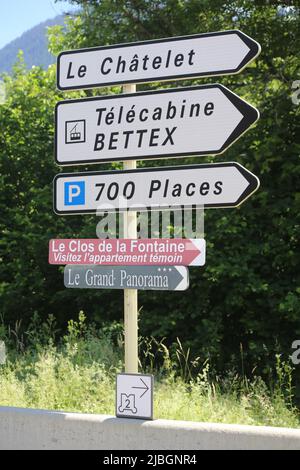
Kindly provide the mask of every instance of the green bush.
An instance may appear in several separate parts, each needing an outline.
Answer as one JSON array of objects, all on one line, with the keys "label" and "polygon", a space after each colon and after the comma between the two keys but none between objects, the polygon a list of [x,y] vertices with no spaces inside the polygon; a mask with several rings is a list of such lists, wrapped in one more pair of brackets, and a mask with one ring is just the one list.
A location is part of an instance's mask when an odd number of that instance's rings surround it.
[{"label": "green bush", "polygon": [[[8,362],[0,367],[0,406],[12,406],[106,414],[114,414],[115,382],[116,373],[122,370],[122,356],[123,346],[120,336],[113,331],[98,331],[94,326],[88,327],[82,312],[78,320],[68,322],[68,332],[56,347],[50,334],[53,330],[52,320],[45,323],[35,320],[36,338],[32,333],[32,328],[28,329],[29,345],[21,352],[15,352],[16,337],[6,334]],[[155,417],[159,418],[275,426],[300,427],[300,418],[299,413],[292,404],[291,369],[277,358],[278,383],[274,388],[267,387],[266,383],[257,376],[251,381],[240,377],[234,372],[228,373],[225,380],[211,374],[208,362],[201,366],[193,380],[187,371],[196,365],[190,362],[188,354],[179,342],[172,353],[162,342],[145,339],[141,345],[141,357],[146,361],[143,365],[143,370],[155,374],[155,392],[154,397]],[[149,358],[161,353],[162,362],[159,370]]]},{"label": "green bush", "polygon": [[[141,335],[145,337],[166,338],[165,342],[169,348],[179,335],[183,345],[203,360],[209,359],[213,368],[225,375],[227,369],[235,368],[250,377],[254,368],[265,378],[275,377],[274,356],[281,353],[285,361],[291,352],[291,343],[300,336],[299,263],[299,135],[299,108],[291,100],[292,84],[299,74],[299,6],[293,1],[289,9],[281,9],[274,1],[264,5],[249,0],[221,1],[142,0],[138,2],[75,0],[82,8],[78,17],[69,19],[66,31],[59,27],[50,32],[51,47],[56,53],[63,49],[235,28],[239,28],[262,44],[262,53],[254,63],[237,76],[217,77],[219,81],[257,107],[262,114],[258,124],[230,148],[218,161],[238,161],[260,178],[262,188],[239,209],[206,210],[207,262],[205,268],[190,268],[191,288],[184,293],[144,292],[139,295]],[[103,326],[123,321],[123,293],[117,291],[64,289],[62,268],[48,265],[48,240],[54,237],[95,237],[96,218],[88,216],[57,217],[52,211],[52,179],[59,170],[53,163],[53,116],[55,103],[61,99],[89,95],[94,92],[59,93],[55,88],[55,66],[46,71],[34,68],[28,72],[19,63],[11,78],[5,77],[6,99],[0,106],[0,177],[2,189],[0,197],[0,312],[7,326],[18,335],[20,349],[25,330],[37,311],[44,320],[53,313],[60,328],[83,309],[89,320]],[[143,85],[141,89],[179,85],[179,83]],[[212,82],[216,79],[203,79],[194,82],[182,81],[182,85]],[[206,157],[180,160],[188,163],[206,162]],[[97,93],[117,92],[117,89],[98,89]],[[171,160],[163,163],[172,165],[179,162]]]}]

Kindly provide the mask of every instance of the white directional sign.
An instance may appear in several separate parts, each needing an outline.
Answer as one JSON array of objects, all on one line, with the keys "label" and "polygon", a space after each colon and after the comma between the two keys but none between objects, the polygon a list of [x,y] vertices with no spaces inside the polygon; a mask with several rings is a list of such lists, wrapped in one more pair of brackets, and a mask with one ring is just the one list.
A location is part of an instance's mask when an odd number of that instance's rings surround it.
[{"label": "white directional sign", "polygon": [[260,53],[260,45],[250,37],[238,30],[227,31],[169,38],[150,41],[92,48],[62,52],[58,57],[57,68],[57,87],[62,90],[91,88],[123,83],[135,83],[216,75],[238,73]]},{"label": "white directional sign", "polygon": [[117,374],[116,395],[116,416],[118,417],[146,419],[153,419],[153,375],[135,374]]},{"label": "white directional sign", "polygon": [[126,289],[149,290],[163,290],[182,291],[187,289],[189,285],[189,278],[188,269],[183,266],[127,266],[75,265],[66,265],[64,272],[64,284],[66,288],[113,289]]},{"label": "white directional sign", "polygon": [[134,209],[142,211],[146,210],[177,209],[184,207],[235,207],[239,205],[260,187],[258,178],[240,164],[232,162],[233,163],[224,163],[139,169],[139,170],[74,173],[57,175],[54,180],[54,211],[59,214],[96,213],[94,212]]},{"label": "white directional sign", "polygon": [[137,159],[149,159],[165,157],[181,157],[185,155],[205,155],[222,153],[248,129],[260,116],[256,109],[220,84],[214,84],[187,88],[100,97],[64,101],[57,104],[56,109],[55,160],[60,165],[69,165]]}]

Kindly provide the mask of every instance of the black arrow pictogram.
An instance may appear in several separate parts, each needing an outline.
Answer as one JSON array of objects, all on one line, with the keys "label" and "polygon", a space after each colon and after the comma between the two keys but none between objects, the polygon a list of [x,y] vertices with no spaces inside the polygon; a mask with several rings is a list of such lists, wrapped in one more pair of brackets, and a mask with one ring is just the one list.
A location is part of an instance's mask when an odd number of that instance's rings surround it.
[{"label": "black arrow pictogram", "polygon": [[146,394],[149,389],[149,388],[145,382],[144,382],[142,378],[140,378],[140,380],[144,385],[144,387],[142,387],[136,386],[131,388],[135,389],[139,389],[144,390],[144,391],[140,397],[141,398]]}]

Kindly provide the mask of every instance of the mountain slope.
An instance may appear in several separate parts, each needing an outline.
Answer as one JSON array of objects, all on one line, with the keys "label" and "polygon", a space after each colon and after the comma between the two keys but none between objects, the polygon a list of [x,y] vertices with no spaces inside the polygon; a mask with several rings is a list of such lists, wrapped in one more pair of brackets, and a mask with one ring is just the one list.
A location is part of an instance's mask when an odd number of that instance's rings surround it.
[{"label": "mountain slope", "polygon": [[0,50],[0,73],[6,72],[10,73],[12,67],[16,62],[18,53],[20,49],[24,51],[24,59],[28,68],[30,68],[34,65],[39,65],[46,68],[55,61],[54,57],[48,52],[47,34],[47,27],[55,25],[64,25],[64,16],[60,15],[50,20],[43,22],[22,34],[19,38],[15,39]]}]

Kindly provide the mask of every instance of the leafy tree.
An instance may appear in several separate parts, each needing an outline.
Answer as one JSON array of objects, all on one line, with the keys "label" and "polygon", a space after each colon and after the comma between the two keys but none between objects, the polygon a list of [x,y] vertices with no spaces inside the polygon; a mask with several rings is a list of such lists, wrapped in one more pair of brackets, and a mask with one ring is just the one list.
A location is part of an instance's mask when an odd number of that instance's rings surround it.
[{"label": "leafy tree", "polygon": [[[45,71],[36,66],[27,72],[21,56],[19,63],[15,66],[13,75],[4,79],[6,98],[4,104],[0,105],[0,121],[2,131],[0,137],[0,174],[2,190],[0,197],[0,228],[1,232],[0,249],[0,314],[6,324],[15,328],[15,323],[21,321],[25,328],[37,312],[42,319],[54,312],[61,326],[83,308],[89,314],[91,305],[95,317],[98,308],[94,309],[98,295],[92,297],[86,292],[78,291],[74,297],[70,290],[64,288],[62,268],[48,265],[48,243],[51,238],[62,237],[88,237],[95,236],[95,223],[91,223],[91,218],[77,216],[69,218],[55,216],[52,207],[52,180],[59,170],[54,163],[53,149],[54,135],[54,106],[63,96],[56,91],[54,66]],[[111,306],[114,306],[114,298],[110,296]],[[99,292],[100,296],[107,297],[107,293]],[[105,319],[111,319],[109,313]]]},{"label": "leafy tree", "polygon": [[[244,361],[250,368],[258,364],[263,371],[273,360],[275,351],[290,354],[291,341],[300,335],[299,310],[299,255],[296,248],[299,240],[299,196],[297,192],[299,173],[299,108],[291,102],[291,87],[299,72],[299,2],[255,2],[248,0],[225,1],[221,0],[113,0],[73,0],[80,8],[78,16],[69,20],[67,31],[52,38],[52,47],[55,51],[172,36],[238,28],[260,42],[262,49],[260,57],[238,76],[217,77],[219,81],[256,106],[261,111],[261,118],[257,125],[229,149],[223,156],[212,159],[185,159],[184,162],[225,161],[239,161],[260,178],[261,186],[258,192],[239,209],[206,210],[207,263],[205,268],[191,268],[191,288],[185,294],[140,293],[142,309],[140,325],[142,333],[168,337],[171,341],[178,335],[195,348],[214,357],[222,370],[231,363],[240,364],[240,348],[243,347]],[[216,79],[202,79],[191,82],[171,83],[167,86],[212,82]],[[139,86],[144,89],[163,85],[154,84]],[[162,164],[174,164],[170,160]]]},{"label": "leafy tree", "polygon": [[[207,161],[238,161],[261,179],[261,189],[238,209],[206,210],[205,222],[207,245],[207,263],[205,268],[190,268],[191,286],[185,293],[145,292],[139,294],[141,308],[140,331],[142,335],[166,336],[171,343],[177,336],[203,358],[210,356],[218,369],[223,371],[230,366],[241,367],[240,351],[242,346],[244,364],[248,372],[257,366],[260,372],[267,372],[277,352],[289,355],[292,341],[300,336],[299,309],[299,202],[299,107],[291,101],[292,83],[299,75],[299,6],[297,1],[287,8],[271,2],[204,0],[151,0],[111,1],[73,0],[81,8],[77,16],[68,18],[66,32],[59,25],[50,32],[51,51],[57,53],[61,50],[194,33],[239,28],[262,44],[262,53],[256,61],[239,75],[222,77],[217,80],[257,107],[262,114],[259,123],[221,156],[213,158],[184,158],[180,163],[199,163]],[[46,72],[36,68],[27,73],[18,65],[13,77],[6,80],[7,102],[0,106],[1,140],[0,160],[2,187],[6,189],[1,194],[1,240],[0,244],[1,268],[1,309],[8,323],[23,318],[26,323],[36,310],[44,316],[53,312],[62,323],[82,309],[92,318],[100,322],[120,321],[122,313],[122,292],[68,290],[63,287],[62,269],[47,264],[47,244],[51,237],[90,237],[95,235],[96,218],[87,216],[57,217],[52,212],[52,178],[57,171],[53,162],[53,110],[55,102],[63,97],[83,96],[85,92],[64,94],[55,91],[54,67]],[[143,85],[139,89],[186,85],[216,81],[211,78],[196,81]],[[180,164],[177,160],[165,160],[161,164]]]}]

